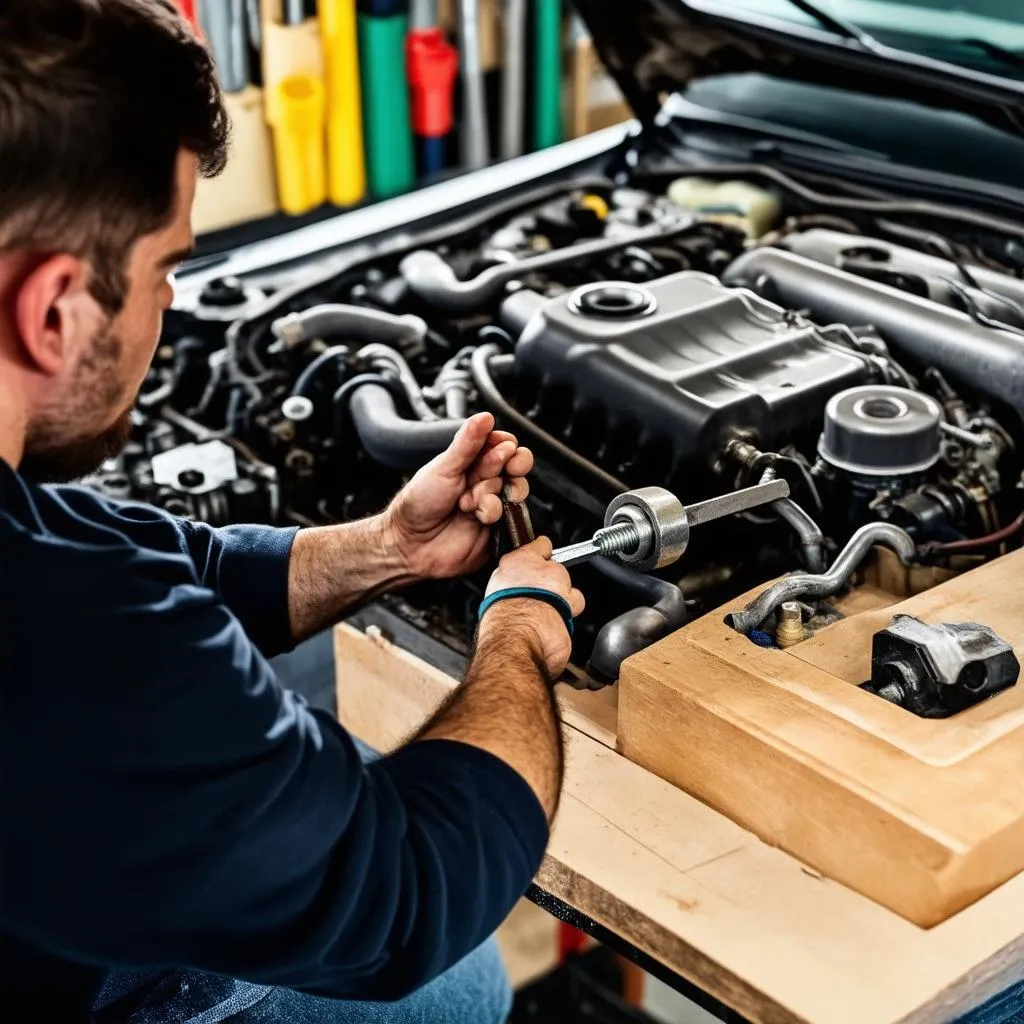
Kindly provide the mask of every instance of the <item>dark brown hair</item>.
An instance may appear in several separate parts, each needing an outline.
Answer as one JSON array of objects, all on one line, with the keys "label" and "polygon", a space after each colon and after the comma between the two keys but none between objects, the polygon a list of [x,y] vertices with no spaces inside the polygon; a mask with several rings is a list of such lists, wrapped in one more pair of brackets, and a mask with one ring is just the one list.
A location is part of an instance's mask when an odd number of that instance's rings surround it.
[{"label": "dark brown hair", "polygon": [[169,223],[174,208],[176,161],[181,147],[196,153],[204,176],[219,174],[226,160],[228,123],[211,56],[169,0],[0,0],[0,250],[29,249],[44,252],[73,252],[92,265],[91,293],[112,314],[122,306],[126,291],[126,262],[133,242]]}]

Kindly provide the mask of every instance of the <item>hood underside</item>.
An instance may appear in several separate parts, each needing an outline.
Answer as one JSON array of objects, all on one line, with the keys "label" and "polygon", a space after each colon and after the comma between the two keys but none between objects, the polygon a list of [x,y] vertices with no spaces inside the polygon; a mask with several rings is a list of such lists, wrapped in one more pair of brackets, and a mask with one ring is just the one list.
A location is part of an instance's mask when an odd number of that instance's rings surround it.
[{"label": "hood underside", "polygon": [[1013,137],[1024,138],[1024,84],[874,43],[867,45],[828,30],[760,18],[719,0],[573,0],[603,61],[642,124],[651,124],[666,97],[700,80],[715,76],[755,71],[782,79],[901,99],[946,111],[956,111],[970,115]]}]

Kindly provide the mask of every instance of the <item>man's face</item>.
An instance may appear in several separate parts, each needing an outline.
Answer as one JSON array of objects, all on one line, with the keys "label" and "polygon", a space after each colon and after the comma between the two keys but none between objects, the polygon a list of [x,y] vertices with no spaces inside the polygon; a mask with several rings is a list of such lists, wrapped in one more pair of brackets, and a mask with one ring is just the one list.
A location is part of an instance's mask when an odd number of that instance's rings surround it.
[{"label": "man's face", "polygon": [[175,208],[169,225],[139,239],[131,251],[127,267],[128,290],[123,307],[115,317],[106,316],[94,299],[86,305],[70,330],[68,366],[32,418],[26,441],[22,470],[37,480],[59,481],[74,480],[89,473],[121,450],[130,436],[132,410],[158,343],[164,311],[172,304],[174,294],[170,276],[192,249],[191,212],[197,180],[197,163],[194,155],[183,150],[178,158]]}]

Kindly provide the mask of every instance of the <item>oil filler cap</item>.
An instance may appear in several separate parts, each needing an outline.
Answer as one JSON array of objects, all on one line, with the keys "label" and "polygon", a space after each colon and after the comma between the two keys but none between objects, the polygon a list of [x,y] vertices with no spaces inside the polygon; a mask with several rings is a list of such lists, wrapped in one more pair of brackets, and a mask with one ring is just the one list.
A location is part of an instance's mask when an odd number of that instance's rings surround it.
[{"label": "oil filler cap", "polygon": [[938,461],[940,454],[940,427],[942,412],[938,403],[929,396],[902,387],[879,385],[866,385],[845,390],[832,397],[826,406],[824,428],[817,449],[824,461],[841,471],[862,476],[905,476],[925,471]]},{"label": "oil filler cap", "polygon": [[578,288],[568,299],[568,307],[574,313],[594,319],[617,320],[631,319],[651,314],[657,307],[655,296],[648,290],[632,283],[608,282],[599,282]]}]

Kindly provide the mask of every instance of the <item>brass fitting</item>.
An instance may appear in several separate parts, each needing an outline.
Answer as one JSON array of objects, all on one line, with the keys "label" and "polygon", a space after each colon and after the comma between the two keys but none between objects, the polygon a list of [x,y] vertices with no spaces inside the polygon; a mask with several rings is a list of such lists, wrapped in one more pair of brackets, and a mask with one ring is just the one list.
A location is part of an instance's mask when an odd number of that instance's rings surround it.
[{"label": "brass fitting", "polygon": [[776,633],[776,643],[783,649],[796,645],[805,639],[805,630],[803,625],[800,605],[794,601],[788,601],[781,605]]}]

